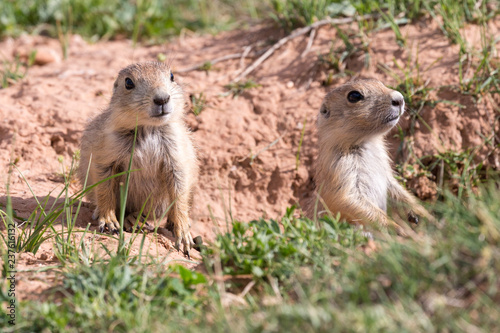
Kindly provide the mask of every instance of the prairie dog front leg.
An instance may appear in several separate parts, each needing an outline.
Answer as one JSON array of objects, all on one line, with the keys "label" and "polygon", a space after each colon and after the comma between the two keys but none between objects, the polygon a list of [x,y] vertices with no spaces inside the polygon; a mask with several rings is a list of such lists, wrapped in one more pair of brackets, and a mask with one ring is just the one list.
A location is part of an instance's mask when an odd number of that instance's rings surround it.
[{"label": "prairie dog front leg", "polygon": [[388,184],[388,192],[391,198],[396,201],[401,202],[408,206],[408,219],[414,223],[418,223],[418,216],[413,215],[416,214],[424,217],[431,221],[435,221],[435,220],[422,205],[418,202],[416,198],[400,185],[397,180],[391,177]]},{"label": "prairie dog front leg", "polygon": [[175,240],[175,247],[180,250],[181,243],[183,246],[182,251],[186,254],[188,254],[190,249],[194,246],[194,242],[189,230],[190,230],[190,220],[188,215],[190,204],[190,196],[188,192],[183,194],[178,194],[170,209],[168,216],[169,226],[174,236]]},{"label": "prairie dog front leg", "polygon": [[[119,231],[120,225],[116,217],[117,200],[116,195],[117,182],[116,178],[112,178],[98,185],[95,190],[96,206],[95,214],[98,220],[100,233],[105,231],[105,227],[112,233],[116,233]],[[114,167],[107,167],[97,166],[98,180],[100,181],[114,175],[116,171]]]},{"label": "prairie dog front leg", "polygon": [[342,211],[346,211],[349,212],[349,219],[354,222],[361,219],[361,222],[366,222],[375,223],[384,228],[390,228],[396,231],[398,235],[404,237],[408,236],[407,232],[399,225],[394,221],[388,217],[386,213],[380,208],[369,201],[365,200],[354,202],[346,202],[341,206],[343,207]]}]

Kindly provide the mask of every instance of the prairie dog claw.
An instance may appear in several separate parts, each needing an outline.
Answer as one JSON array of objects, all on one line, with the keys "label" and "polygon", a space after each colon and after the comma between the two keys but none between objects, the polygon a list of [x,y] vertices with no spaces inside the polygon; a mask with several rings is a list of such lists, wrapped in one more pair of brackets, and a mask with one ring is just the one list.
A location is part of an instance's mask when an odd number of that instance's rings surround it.
[{"label": "prairie dog claw", "polygon": [[154,229],[147,221],[146,223],[146,218],[144,215],[140,215],[140,217],[138,213],[130,213],[125,219],[124,224],[124,228],[127,232],[131,232],[134,231],[134,227],[136,227],[136,232],[141,231],[154,231],[155,227]]},{"label": "prairie dog claw", "polygon": [[[182,249],[182,252],[189,257],[189,250],[195,246],[195,244],[191,235],[189,231],[185,232],[184,231],[174,232],[175,240],[175,248],[179,251]],[[181,247],[182,244],[182,248]]]},{"label": "prairie dog claw", "polygon": [[419,217],[411,211],[408,214],[408,221],[411,223],[413,223],[417,225],[419,222]]},{"label": "prairie dog claw", "polygon": [[99,228],[100,232],[104,232],[106,228],[112,234],[117,234],[119,233],[120,225],[114,213],[115,212],[110,212],[106,214],[101,214],[98,218]]}]

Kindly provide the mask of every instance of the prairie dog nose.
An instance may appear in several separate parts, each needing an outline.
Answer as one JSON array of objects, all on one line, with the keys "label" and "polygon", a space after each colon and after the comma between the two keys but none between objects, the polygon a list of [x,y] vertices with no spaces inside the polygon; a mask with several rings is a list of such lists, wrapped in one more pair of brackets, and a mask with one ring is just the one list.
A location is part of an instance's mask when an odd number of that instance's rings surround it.
[{"label": "prairie dog nose", "polygon": [[163,94],[161,95],[156,95],[153,101],[156,105],[160,106],[165,104],[168,103],[169,99],[170,99],[170,95],[168,94]]},{"label": "prairie dog nose", "polygon": [[404,109],[404,99],[403,95],[400,92],[396,91],[391,92],[392,104],[394,106],[398,106],[402,109]]}]

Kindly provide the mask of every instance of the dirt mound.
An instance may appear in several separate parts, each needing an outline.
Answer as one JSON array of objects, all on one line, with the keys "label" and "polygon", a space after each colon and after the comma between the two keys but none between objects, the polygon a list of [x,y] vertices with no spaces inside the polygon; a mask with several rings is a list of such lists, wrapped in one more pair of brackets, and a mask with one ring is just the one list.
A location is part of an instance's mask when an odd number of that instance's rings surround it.
[{"label": "dirt mound", "polygon": [[[185,94],[206,99],[205,107],[197,117],[191,112],[187,118],[200,154],[201,174],[192,212],[193,234],[212,240],[216,230],[224,230],[230,218],[246,221],[260,217],[277,218],[291,205],[299,204],[312,195],[313,186],[311,178],[316,150],[315,120],[322,98],[331,88],[322,84],[329,79],[325,65],[318,61],[318,55],[328,56],[329,50],[342,47],[336,28],[325,27],[319,30],[310,51],[302,57],[308,41],[307,36],[294,39],[281,48],[249,76],[259,85],[233,97],[224,86],[255,58],[235,59],[218,63],[209,71],[192,71],[176,74],[176,80],[184,84]],[[187,36],[164,45],[134,48],[130,41],[116,41],[88,44],[76,35],[70,40],[69,59],[61,60],[60,47],[56,41],[42,37],[25,36],[16,40],[9,39],[0,43],[3,57],[12,59],[14,54],[27,54],[34,49],[43,49],[44,55],[53,54],[53,60],[44,66],[31,66],[25,79],[0,92],[0,157],[1,169],[0,202],[5,203],[5,184],[9,161],[17,161],[16,165],[40,198],[62,189],[62,167],[58,157],[63,156],[64,168],[68,168],[73,154],[78,148],[81,134],[87,120],[105,107],[111,97],[113,80],[120,69],[133,62],[159,59],[165,54],[176,71],[226,55],[240,53],[251,45],[250,54],[259,54],[284,35],[280,31],[263,26],[248,30],[223,33],[217,36]],[[390,149],[396,159],[413,161],[412,156],[432,156],[440,152],[478,147],[475,159],[500,169],[498,151],[492,153],[491,147],[500,135],[498,120],[498,100],[476,98],[456,92],[451,86],[458,86],[458,46],[450,44],[436,24],[424,21],[400,28],[407,39],[407,48],[400,48],[391,30],[382,30],[369,36],[368,55],[360,51],[349,56],[343,65],[345,71],[354,71],[362,76],[375,77],[392,86],[398,85],[394,75],[403,77],[405,68],[415,77],[417,60],[420,68],[419,79],[430,87],[432,101],[447,100],[441,103],[424,105],[416,122],[411,120],[411,112],[406,113],[401,128],[412,135],[404,146],[396,130],[390,136]],[[37,205],[21,176],[15,170],[10,181],[14,208],[17,215],[27,217]],[[434,179],[421,176],[408,184],[421,198],[432,198],[435,193]],[[84,205],[77,223],[82,228],[90,222],[92,206]],[[478,28],[473,26],[465,28],[471,44],[480,44]],[[500,21],[491,21],[490,33],[499,35]],[[347,77],[333,76],[333,85],[347,81]],[[300,138],[305,124],[304,139],[298,155]],[[70,190],[76,192],[80,186],[75,182]],[[485,144],[485,138],[493,138],[489,143]],[[90,230],[97,229],[94,222]]]}]

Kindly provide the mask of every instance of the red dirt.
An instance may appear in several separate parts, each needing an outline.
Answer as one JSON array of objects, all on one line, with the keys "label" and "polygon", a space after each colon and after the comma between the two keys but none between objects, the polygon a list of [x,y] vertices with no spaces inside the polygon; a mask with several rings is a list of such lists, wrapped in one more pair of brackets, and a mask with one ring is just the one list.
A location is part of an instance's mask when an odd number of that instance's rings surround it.
[{"label": "red dirt", "polygon": [[[196,71],[176,74],[176,80],[184,84],[186,95],[203,93],[207,100],[206,107],[197,118],[190,112],[187,120],[194,133],[194,139],[198,147],[201,170],[199,187],[195,194],[192,212],[192,236],[201,235],[206,241],[214,238],[215,233],[226,228],[226,220],[232,218],[245,221],[261,217],[276,218],[282,215],[288,206],[301,203],[312,194],[313,186],[311,179],[316,151],[315,118],[323,97],[332,87],[324,87],[325,69],[317,63],[318,54],[327,54],[332,44],[338,48],[342,44],[334,28],[324,28],[319,30],[310,52],[306,56],[300,57],[307,43],[307,36],[295,39],[280,49],[250,75],[260,86],[246,91],[238,97],[227,96],[225,87],[240,69],[240,59],[218,63],[210,72]],[[118,71],[130,63],[158,59],[158,54],[165,53],[175,71],[228,54],[242,52],[246,46],[252,45],[254,50],[262,50],[283,36],[280,31],[262,25],[249,30],[222,33],[217,36],[189,36],[163,45],[133,47],[131,42],[125,40],[88,44],[76,35],[71,39],[68,59],[31,67],[26,78],[0,91],[0,176],[0,203],[5,204],[8,163],[14,161],[40,199],[50,194],[53,200],[63,186],[58,156],[64,157],[64,166],[68,168],[73,154],[78,148],[82,131],[88,119],[106,107],[111,95],[113,82]],[[483,144],[485,137],[500,136],[498,120],[498,100],[476,100],[471,96],[462,95],[450,88],[442,88],[431,92],[433,99],[445,99],[464,106],[440,103],[434,106],[425,106],[421,114],[431,131],[418,120],[413,138],[413,152],[418,156],[432,155],[449,149],[462,150],[482,145],[475,158],[499,170],[500,166],[498,151],[491,154],[491,147]],[[450,44],[436,24],[428,20],[401,27],[411,53],[398,45],[391,29],[369,34],[370,67],[364,68],[364,55],[350,57],[346,62],[346,68],[363,76],[375,77],[389,85],[395,85],[394,79],[379,68],[378,64],[384,64],[401,75],[393,60],[404,68],[410,55],[414,68],[417,50],[422,79],[431,87],[458,85],[458,46]],[[58,41],[38,36],[24,36],[16,40],[8,39],[0,43],[0,54],[11,60],[14,54],[28,54],[33,49],[43,49],[43,55],[60,54]],[[10,180],[10,192],[16,214],[27,218],[37,204],[19,173],[14,171]],[[26,253],[19,256],[19,269],[55,265],[51,242],[46,242],[35,256]],[[44,289],[53,284],[40,275],[26,273],[20,275],[21,300],[40,288]],[[436,194],[433,180],[423,176],[409,182],[409,186],[425,200]],[[91,219],[92,208],[85,202],[77,221],[78,227],[83,228],[92,222],[91,231],[96,230],[96,225]],[[408,154],[408,149],[399,150],[400,140],[390,134],[390,149],[396,159],[403,160]],[[464,28],[470,45],[480,45],[479,30],[474,26]],[[300,166],[296,171],[296,156],[303,122],[307,123],[300,155]],[[490,33],[494,36],[500,33],[500,19],[490,23]],[[170,238],[157,256],[164,257],[171,244]],[[410,116],[406,114],[400,125],[408,131]],[[70,187],[73,193],[81,188],[75,181]],[[333,86],[346,81],[348,77],[334,80]],[[169,258],[178,259],[183,257],[174,251]],[[108,237],[96,236],[98,241],[109,242]],[[154,244],[155,240],[148,235],[148,239]],[[249,66],[251,58],[243,63]]]}]

